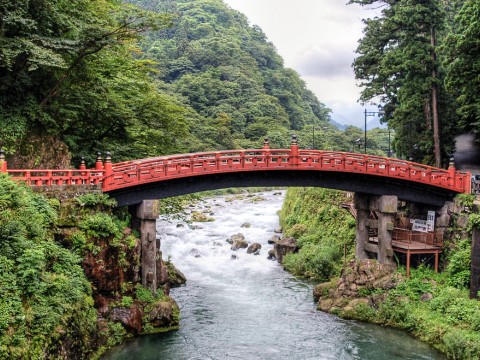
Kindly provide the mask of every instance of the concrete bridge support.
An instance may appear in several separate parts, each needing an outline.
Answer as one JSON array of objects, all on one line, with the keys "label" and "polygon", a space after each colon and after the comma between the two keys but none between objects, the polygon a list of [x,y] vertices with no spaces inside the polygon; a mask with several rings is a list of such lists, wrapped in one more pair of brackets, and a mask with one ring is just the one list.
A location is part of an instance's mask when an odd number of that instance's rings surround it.
[{"label": "concrete bridge support", "polygon": [[156,239],[156,220],[159,216],[158,204],[158,200],[144,200],[142,203],[131,209],[132,216],[132,226],[140,232],[141,236],[141,267],[142,285],[155,293],[157,289],[157,277],[161,276],[161,274],[157,274],[158,265],[157,264],[160,260],[159,245]]},{"label": "concrete bridge support", "polygon": [[[397,196],[388,195],[378,196],[373,196],[361,193],[355,193],[354,203],[357,211],[356,228],[356,258],[362,260],[367,258],[367,252],[376,253],[378,261],[385,264],[394,264],[392,244],[392,234],[394,221],[394,217],[397,212],[397,205],[398,201]],[[370,229],[378,228],[378,234],[377,241],[369,241],[369,235]],[[372,211],[378,215],[378,219],[371,218]]]}]

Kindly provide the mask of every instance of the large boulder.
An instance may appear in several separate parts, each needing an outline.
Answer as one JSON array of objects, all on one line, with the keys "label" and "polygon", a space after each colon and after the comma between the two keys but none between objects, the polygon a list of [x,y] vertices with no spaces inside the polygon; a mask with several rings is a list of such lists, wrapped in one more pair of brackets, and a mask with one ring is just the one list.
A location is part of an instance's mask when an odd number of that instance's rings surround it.
[{"label": "large boulder", "polygon": [[232,243],[231,249],[235,251],[242,248],[246,248],[248,247],[248,243],[245,239],[244,235],[240,233],[235,235],[234,235],[229,239],[233,242]]},{"label": "large boulder", "polygon": [[261,249],[262,248],[261,244],[257,243],[253,243],[248,247],[247,252],[249,254],[255,253]]},{"label": "large boulder", "polygon": [[235,251],[242,248],[247,248],[248,246],[248,242],[245,240],[236,240],[238,241],[234,241],[231,247],[231,249]]},{"label": "large boulder", "polygon": [[179,318],[179,308],[176,302],[171,298],[167,298],[161,300],[154,304],[148,315],[149,323],[158,328],[169,328],[178,326]]},{"label": "large boulder", "polygon": [[238,233],[233,235],[225,241],[228,243],[233,245],[234,241],[241,241],[246,239],[242,233]]},{"label": "large boulder", "polygon": [[278,262],[282,262],[284,256],[289,253],[293,253],[298,251],[298,247],[295,239],[291,237],[287,237],[278,241],[274,244],[274,255]]},{"label": "large boulder", "polygon": [[142,332],[142,318],[143,312],[138,305],[134,304],[129,308],[120,307],[112,309],[109,317],[111,321],[116,322],[120,322],[123,326],[128,332],[137,334]]},{"label": "large boulder", "polygon": [[186,283],[187,280],[185,276],[181,271],[176,268],[172,262],[168,261],[166,262],[165,262],[168,273],[168,280],[171,287],[177,287],[182,285]]}]

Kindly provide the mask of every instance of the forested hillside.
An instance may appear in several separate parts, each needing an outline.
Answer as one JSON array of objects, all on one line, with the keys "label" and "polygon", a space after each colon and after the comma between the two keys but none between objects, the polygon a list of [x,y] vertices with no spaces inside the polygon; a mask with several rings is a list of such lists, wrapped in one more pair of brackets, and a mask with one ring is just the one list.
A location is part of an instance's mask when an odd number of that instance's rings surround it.
[{"label": "forested hillside", "polygon": [[110,150],[116,160],[178,152],[258,146],[264,136],[270,137],[273,146],[289,146],[289,130],[299,130],[309,124],[327,125],[329,111],[313,94],[294,71],[284,68],[282,60],[259,28],[250,26],[245,16],[229,8],[221,0],[189,1],[134,1],[130,4],[121,4],[117,1],[80,1],[74,3],[50,0],[34,2],[5,1],[0,7],[1,26],[0,87],[0,144],[11,156],[9,166],[67,166],[71,155],[77,160],[83,155],[91,162],[96,152]]}]

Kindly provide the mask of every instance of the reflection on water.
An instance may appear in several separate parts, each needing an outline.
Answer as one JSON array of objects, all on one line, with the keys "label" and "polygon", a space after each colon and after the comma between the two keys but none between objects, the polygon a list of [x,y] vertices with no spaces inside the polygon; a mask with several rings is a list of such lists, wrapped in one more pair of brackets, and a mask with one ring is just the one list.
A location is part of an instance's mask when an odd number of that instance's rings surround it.
[{"label": "reflection on water", "polygon": [[[277,263],[267,259],[267,251],[273,247],[266,242],[274,235],[274,229],[279,226],[277,212],[281,207],[284,193],[266,192],[262,195],[265,200],[255,202],[248,198],[230,201],[228,197],[211,198],[190,210],[207,211],[215,218],[214,222],[194,224],[193,229],[189,226],[177,227],[180,221],[164,219],[158,222],[157,230],[161,235],[163,257],[171,256],[174,263],[188,278],[187,286],[171,290],[171,294],[181,307],[180,331],[142,337],[131,340],[107,354],[104,359],[158,359],[167,360],[196,359],[246,359],[250,360],[263,359],[369,359],[446,359],[443,355],[421,342],[400,331],[338,318],[315,310],[312,294],[312,286],[291,276]],[[249,243],[257,242],[262,245],[259,257],[246,253],[246,248],[233,252],[225,239],[241,231]],[[232,254],[238,255],[236,259],[232,259]],[[248,222],[250,227],[241,227]]]}]

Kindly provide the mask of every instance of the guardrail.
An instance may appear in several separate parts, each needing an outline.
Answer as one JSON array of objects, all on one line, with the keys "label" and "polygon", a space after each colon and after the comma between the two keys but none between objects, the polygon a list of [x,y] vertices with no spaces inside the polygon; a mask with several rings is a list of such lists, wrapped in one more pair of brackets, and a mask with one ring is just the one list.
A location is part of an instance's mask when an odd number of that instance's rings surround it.
[{"label": "guardrail", "polygon": [[103,162],[100,153],[97,157],[95,169],[86,169],[84,161],[78,170],[7,170],[4,154],[0,152],[0,171],[9,173],[13,177],[33,186],[91,184],[101,184],[103,191],[107,192],[136,185],[179,178],[219,173],[271,170],[311,170],[362,174],[406,180],[451,190],[460,193],[471,193],[471,173],[456,171],[452,162],[447,170],[398,159],[355,153],[315,150],[300,150],[294,137],[290,149],[270,149],[267,141],[262,149],[238,150],[231,150],[162,156],[158,157],[128,161],[112,164],[109,152]]}]

